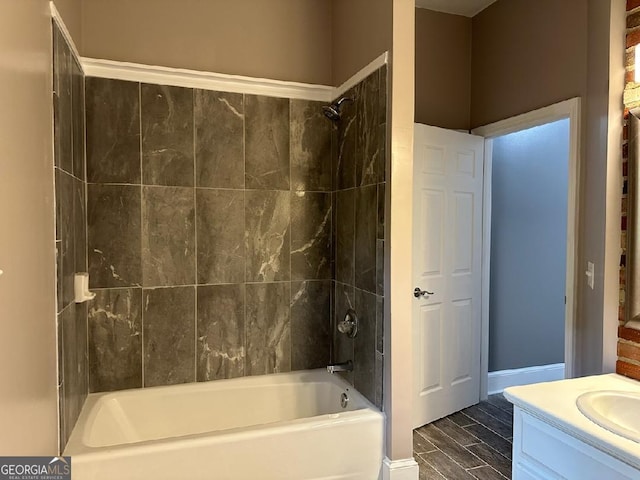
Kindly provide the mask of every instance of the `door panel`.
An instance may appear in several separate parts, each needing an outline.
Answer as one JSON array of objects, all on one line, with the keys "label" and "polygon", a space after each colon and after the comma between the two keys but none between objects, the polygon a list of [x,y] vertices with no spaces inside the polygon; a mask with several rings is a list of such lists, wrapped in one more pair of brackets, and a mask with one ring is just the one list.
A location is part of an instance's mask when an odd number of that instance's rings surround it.
[{"label": "door panel", "polygon": [[484,138],[476,136],[415,124],[414,171],[414,221],[413,274],[415,286],[431,293],[415,298],[413,313],[414,337],[414,423],[416,427],[430,422],[478,402],[480,385],[481,258],[482,226],[482,181]]}]

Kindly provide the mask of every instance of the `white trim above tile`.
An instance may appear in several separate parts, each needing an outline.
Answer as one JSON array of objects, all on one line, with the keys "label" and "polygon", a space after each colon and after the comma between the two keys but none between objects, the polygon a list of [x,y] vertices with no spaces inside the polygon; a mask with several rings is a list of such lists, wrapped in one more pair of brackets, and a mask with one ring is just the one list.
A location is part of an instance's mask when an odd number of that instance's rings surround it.
[{"label": "white trim above tile", "polygon": [[362,81],[371,74],[383,66],[388,63],[388,52],[385,52],[379,56],[355,74],[341,85],[333,89],[332,100],[337,98]]},{"label": "white trim above tile", "polygon": [[[80,55],[71,35],[66,26],[62,17],[56,7],[53,1],[50,1],[49,4],[50,8],[51,16],[59,28],[65,38],[69,44],[73,54],[76,59],[81,59]],[[82,63],[79,67],[83,68]]]},{"label": "white trim above tile", "polygon": [[261,95],[285,98],[300,99],[329,102],[332,98],[333,88],[329,86],[308,84],[235,75],[208,72],[168,67],[164,67],[82,57],[81,60],[86,76],[132,81],[145,83],[220,91]]},{"label": "white trim above tile", "polygon": [[302,83],[209,72],[186,69],[139,64],[135,63],[81,57],[81,62],[84,72],[88,76],[163,85],[219,91],[270,96],[283,98],[302,99],[316,101],[329,102],[343,94],[382,66],[388,63],[388,54],[386,51],[338,87]]}]

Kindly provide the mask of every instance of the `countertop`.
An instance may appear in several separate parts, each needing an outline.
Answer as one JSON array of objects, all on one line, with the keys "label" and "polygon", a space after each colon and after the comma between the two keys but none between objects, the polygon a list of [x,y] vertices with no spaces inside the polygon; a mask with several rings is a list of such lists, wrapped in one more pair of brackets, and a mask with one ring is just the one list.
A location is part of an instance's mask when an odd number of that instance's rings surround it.
[{"label": "countertop", "polygon": [[582,393],[597,391],[608,390],[640,393],[640,382],[628,378],[617,374],[600,375],[507,388],[504,392],[505,398],[521,409],[596,448],[640,470],[640,444],[613,433],[597,425],[581,413],[576,404],[576,400]]}]

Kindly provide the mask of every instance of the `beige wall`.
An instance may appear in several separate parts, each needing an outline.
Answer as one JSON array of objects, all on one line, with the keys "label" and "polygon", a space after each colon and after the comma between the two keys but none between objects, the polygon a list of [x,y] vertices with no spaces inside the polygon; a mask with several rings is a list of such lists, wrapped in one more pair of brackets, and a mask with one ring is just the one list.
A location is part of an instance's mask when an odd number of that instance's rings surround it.
[{"label": "beige wall", "polygon": [[471,83],[471,19],[463,16],[453,15],[417,8],[415,12],[415,83],[416,87],[415,98],[415,122],[446,128],[466,130],[470,129]]},{"label": "beige wall", "polygon": [[84,56],[130,62],[319,84],[331,84],[331,2],[327,0],[180,0],[92,0],[83,3],[82,52]]},{"label": "beige wall", "polygon": [[472,74],[471,101],[471,124],[472,128],[490,123],[576,96],[585,96],[586,90],[587,0],[499,0],[473,18]]},{"label": "beige wall", "polygon": [[332,68],[333,72],[332,85],[340,85],[381,54],[391,50],[392,36],[392,0],[332,0]]},{"label": "beige wall", "polygon": [[[384,410],[387,416],[386,435],[386,456],[392,461],[413,458],[412,439],[413,377],[412,332],[412,297],[406,293],[412,289],[412,235],[407,233],[412,231],[413,187],[413,146],[414,120],[415,10],[413,0],[393,0],[393,43],[391,73],[391,119],[390,140],[391,154],[387,161],[387,193],[386,206],[389,220],[385,224],[385,238],[389,238],[389,247],[385,249],[385,272],[389,273],[385,285],[385,300],[384,345]],[[397,478],[412,478],[397,471]],[[407,467],[414,468],[417,479],[417,465]]]},{"label": "beige wall", "polygon": [[72,37],[77,49],[82,53],[82,38],[81,34],[82,12],[82,0],[54,0],[54,3],[68,30]]},{"label": "beige wall", "polygon": [[54,214],[52,139],[51,64],[51,29],[48,0],[0,0],[0,85],[0,144],[3,150],[0,160],[0,217],[3,223],[0,229],[0,268],[5,272],[0,278],[0,322],[2,329],[0,340],[0,449],[1,455],[54,455],[57,451],[57,415],[56,362]]},{"label": "beige wall", "polygon": [[[542,107],[575,96],[582,97],[581,166],[577,272],[577,320],[575,342],[575,375],[586,375],[612,371],[615,359],[615,338],[617,325],[619,242],[621,111],[623,79],[624,0],[537,0],[500,0],[473,18],[471,126],[476,127]],[[587,288],[583,272],[588,261],[595,263],[595,289]]]},{"label": "beige wall", "polygon": [[582,252],[579,266],[584,267],[587,261],[595,262],[595,286],[593,290],[587,287],[581,274],[578,320],[578,362],[580,369],[577,373],[584,375],[615,371],[619,277],[618,269],[620,250],[621,136],[623,73],[624,12],[625,8],[624,0],[588,0],[588,57],[586,118],[583,142],[582,222],[580,232]]}]

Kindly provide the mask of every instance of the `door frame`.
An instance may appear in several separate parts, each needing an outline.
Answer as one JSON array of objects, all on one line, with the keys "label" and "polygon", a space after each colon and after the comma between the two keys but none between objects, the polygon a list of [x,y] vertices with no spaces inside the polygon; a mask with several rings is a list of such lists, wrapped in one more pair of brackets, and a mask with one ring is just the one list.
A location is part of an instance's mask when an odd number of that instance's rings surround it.
[{"label": "door frame", "polygon": [[543,108],[473,129],[470,133],[485,137],[485,156],[483,198],[482,293],[481,332],[480,399],[485,400],[488,395],[489,314],[491,230],[491,189],[493,138],[564,119],[569,119],[569,141],[567,235],[566,294],[565,313],[565,378],[572,378],[574,374],[575,331],[577,307],[577,299],[576,288],[578,284],[577,250],[578,246],[577,237],[579,217],[580,181],[581,168],[580,161],[581,100],[578,96]]}]

